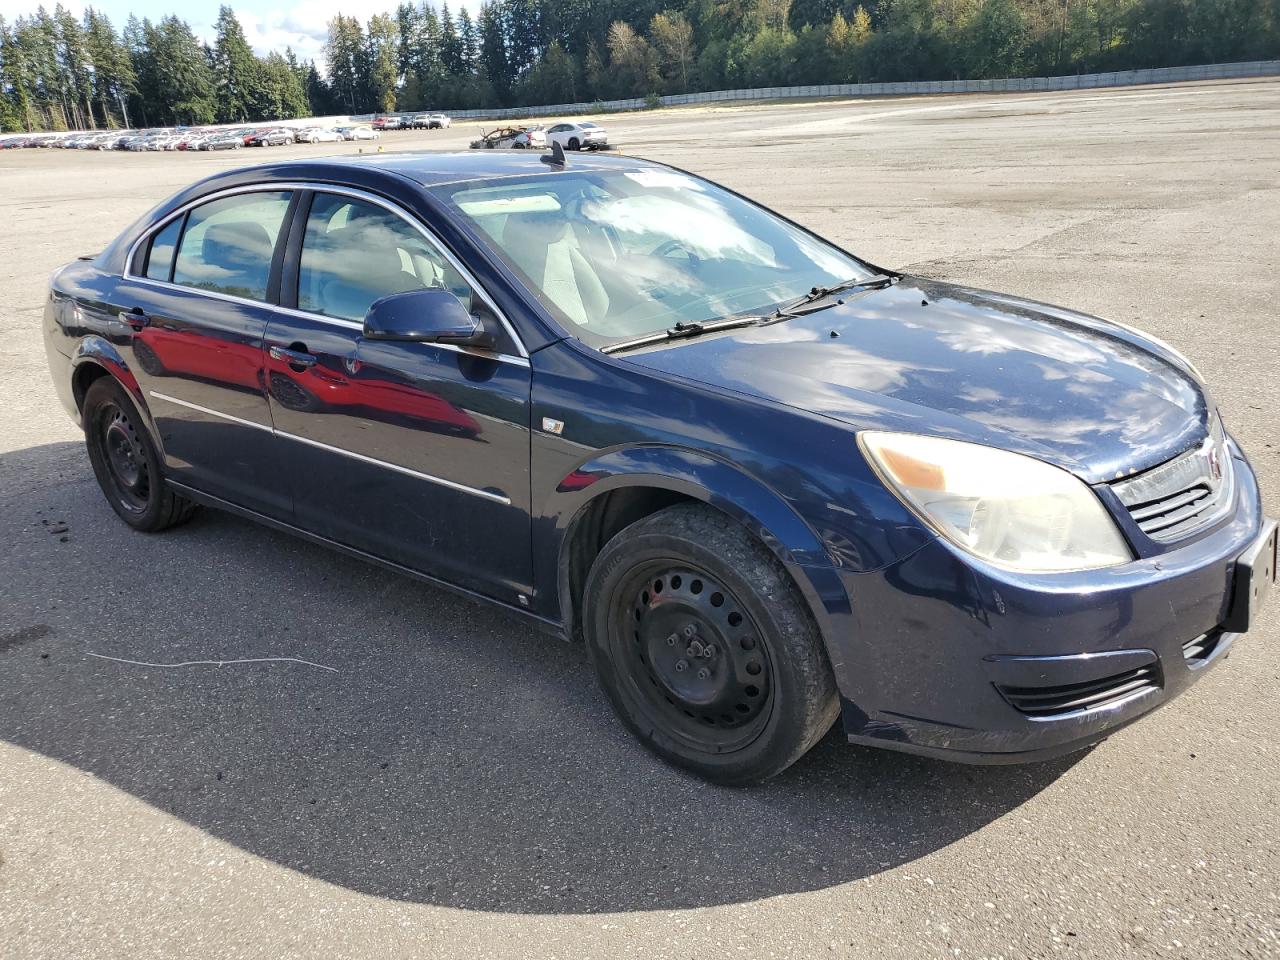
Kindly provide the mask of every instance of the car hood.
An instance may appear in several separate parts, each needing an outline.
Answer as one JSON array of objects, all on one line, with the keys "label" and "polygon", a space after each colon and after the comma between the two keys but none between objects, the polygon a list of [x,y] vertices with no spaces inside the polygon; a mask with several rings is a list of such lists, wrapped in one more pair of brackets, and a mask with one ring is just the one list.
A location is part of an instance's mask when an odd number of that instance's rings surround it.
[{"label": "car hood", "polygon": [[1200,385],[1168,349],[1126,329],[1093,317],[1004,295],[906,277],[891,287],[854,293],[838,306],[764,327],[750,327],[619,356],[628,362],[838,419],[860,429],[903,430],[983,443],[1037,456],[1095,483],[1151,467],[1200,442],[1207,432],[1209,402]]}]

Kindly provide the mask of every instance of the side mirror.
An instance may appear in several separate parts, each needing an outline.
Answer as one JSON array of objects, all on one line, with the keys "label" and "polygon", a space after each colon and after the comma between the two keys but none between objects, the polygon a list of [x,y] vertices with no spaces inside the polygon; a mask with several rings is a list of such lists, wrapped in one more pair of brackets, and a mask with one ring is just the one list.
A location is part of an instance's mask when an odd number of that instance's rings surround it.
[{"label": "side mirror", "polygon": [[423,288],[391,295],[375,301],[370,307],[364,319],[363,334],[366,339],[390,341],[429,342],[488,346],[489,337],[480,318],[470,314],[460,300],[450,291],[438,288]]}]

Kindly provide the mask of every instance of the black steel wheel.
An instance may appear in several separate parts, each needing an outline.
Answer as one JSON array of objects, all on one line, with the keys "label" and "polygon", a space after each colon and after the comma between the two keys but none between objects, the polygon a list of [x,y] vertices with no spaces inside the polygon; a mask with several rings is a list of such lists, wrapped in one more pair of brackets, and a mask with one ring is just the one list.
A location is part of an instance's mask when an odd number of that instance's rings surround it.
[{"label": "black steel wheel", "polygon": [[798,759],[829,729],[839,708],[834,681],[817,628],[785,569],[765,548],[728,517],[700,504],[681,504],[635,523],[609,541],[593,565],[584,593],[584,622],[589,652],[618,716],[645,744],[667,760],[720,783],[744,783],[772,777]]},{"label": "black steel wheel", "polygon": [[112,377],[104,376],[93,382],[86,394],[82,414],[89,457],[100,487],[115,512],[133,528],[146,532],[156,532],[186,521],[195,511],[197,505],[175,493],[164,484],[159,454],[135,404],[123,387]]},{"label": "black steel wheel", "polygon": [[733,592],[709,572],[686,563],[656,561],[635,567],[616,591],[609,632],[617,645],[610,652],[622,663],[627,682],[652,716],[693,748],[713,752],[732,750],[754,740],[769,718],[774,687],[767,639]]}]

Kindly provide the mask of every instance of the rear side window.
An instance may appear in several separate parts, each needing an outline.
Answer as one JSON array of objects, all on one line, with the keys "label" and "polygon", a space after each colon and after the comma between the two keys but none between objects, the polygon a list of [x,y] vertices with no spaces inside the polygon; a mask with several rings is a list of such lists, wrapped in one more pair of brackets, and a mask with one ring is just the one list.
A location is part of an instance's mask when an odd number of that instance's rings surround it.
[{"label": "rear side window", "polygon": [[179,216],[155,235],[152,239],[148,255],[145,276],[151,279],[165,281],[170,279],[174,255],[184,218]]},{"label": "rear side window", "polygon": [[315,195],[306,225],[299,267],[298,309],[353,321],[361,321],[374,301],[392,294],[430,287],[451,290],[470,311],[472,294],[469,285],[419,230],[386,209],[344,196],[322,193]]},{"label": "rear side window", "polygon": [[174,262],[173,283],[265,302],[273,252],[288,207],[290,192],[284,191],[241,194],[212,201],[195,208],[189,214]]}]

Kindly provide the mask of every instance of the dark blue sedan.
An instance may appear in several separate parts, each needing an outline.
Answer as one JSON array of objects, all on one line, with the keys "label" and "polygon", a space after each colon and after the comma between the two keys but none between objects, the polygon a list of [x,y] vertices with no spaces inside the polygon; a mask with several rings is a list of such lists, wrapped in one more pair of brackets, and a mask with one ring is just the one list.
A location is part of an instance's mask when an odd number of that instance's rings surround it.
[{"label": "dark blue sedan", "polygon": [[720,782],[739,783],[775,775],[803,755],[839,718],[849,741],[974,762],[1047,758],[1091,744],[1184,691],[1250,627],[1275,576],[1276,524],[1265,518],[1254,474],[1189,361],[1165,344],[1120,325],[1027,300],[903,276],[871,265],[743,197],[673,168],[629,158],[491,154],[403,155],[273,164],[214,176],[165,201],[101,252],[55,273],[44,322],[48,359],[63,404],[84,428],[90,461],[110,506],[134,529],[154,533],[187,520],[200,504],[231,511],[509,609],[544,630],[584,644],[621,721],[659,756]]}]

